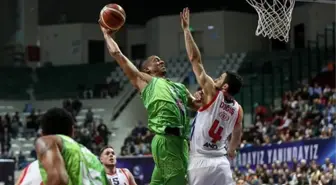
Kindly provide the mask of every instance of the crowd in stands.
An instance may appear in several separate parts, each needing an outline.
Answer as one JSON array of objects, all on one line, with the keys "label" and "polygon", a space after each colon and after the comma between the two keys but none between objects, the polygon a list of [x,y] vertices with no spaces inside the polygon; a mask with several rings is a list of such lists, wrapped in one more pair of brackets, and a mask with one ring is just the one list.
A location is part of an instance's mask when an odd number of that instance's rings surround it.
[{"label": "crowd in stands", "polygon": [[148,128],[140,122],[138,124],[132,131],[124,140],[124,144],[121,149],[121,156],[142,156],[151,155],[151,145],[152,139],[154,136],[154,134],[148,130]]},{"label": "crowd in stands", "polygon": [[280,110],[268,110],[262,106],[257,108],[255,125],[243,134],[242,147],[253,145],[266,145],[270,143],[275,143],[288,142],[298,140],[316,138],[328,138],[335,134],[336,102],[336,89],[332,89],[327,86],[324,89],[316,84],[314,87],[303,86],[303,87],[294,92],[289,91],[285,93],[283,98],[282,107]]},{"label": "crowd in stands", "polygon": [[336,172],[335,165],[331,163],[328,157],[323,165],[319,165],[314,161],[307,162],[306,160],[299,160],[301,161],[294,160],[294,165],[290,168],[288,164],[284,162],[277,162],[270,165],[261,165],[257,166],[255,170],[253,170],[247,166],[245,171],[238,170],[238,168],[234,169],[234,176],[237,185],[260,185],[264,184],[271,185],[333,185],[336,183]]},{"label": "crowd in stands", "polygon": [[[39,128],[39,117],[43,112],[40,110],[36,111],[32,109],[29,115],[21,119],[21,112],[15,112],[13,115],[7,114],[3,116],[0,116],[0,158],[11,159],[16,160],[18,165],[18,169],[22,169],[30,162],[36,159],[36,153],[33,147],[29,155],[24,155],[22,151],[16,152],[12,150],[11,144],[11,140],[20,138],[31,141],[31,144],[33,144],[34,140],[41,135],[41,131]],[[98,153],[101,147],[108,144],[108,138],[111,133],[109,132],[108,127],[104,123],[102,119],[98,121],[94,119],[94,113],[89,108],[85,116],[85,121],[81,124],[76,123],[75,128],[75,140],[82,144],[91,150],[95,153]],[[73,116],[75,121],[75,119],[82,107],[82,103],[78,100],[64,100],[63,104],[63,108],[67,109]]]},{"label": "crowd in stands", "polygon": [[[272,143],[278,143],[314,139],[327,139],[336,135],[336,88],[332,89],[328,86],[322,87],[317,84],[310,87],[305,85],[293,92],[289,91],[284,94],[281,110],[273,110],[269,111],[264,107],[259,107],[256,111],[256,117],[255,126],[244,132],[241,147],[262,146],[266,146]],[[252,170],[248,164],[245,169],[235,169],[234,176],[237,183],[246,185],[251,184],[298,184],[302,185],[309,184],[319,185],[326,184],[336,184],[336,172],[335,165],[327,158],[324,165],[318,165],[315,160],[309,162],[305,160],[298,161],[293,159],[295,165],[291,166],[284,162],[277,162],[271,165],[258,166]]]}]

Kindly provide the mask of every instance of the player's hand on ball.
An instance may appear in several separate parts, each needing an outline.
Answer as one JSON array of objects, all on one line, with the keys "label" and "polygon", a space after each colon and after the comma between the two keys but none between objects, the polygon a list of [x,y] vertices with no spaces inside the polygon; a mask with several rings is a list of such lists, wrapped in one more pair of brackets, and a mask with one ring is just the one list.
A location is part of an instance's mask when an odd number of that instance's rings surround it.
[{"label": "player's hand on ball", "polygon": [[183,30],[187,30],[189,29],[190,13],[188,6],[187,8],[184,8],[182,13],[181,11],[180,13],[181,25]]},{"label": "player's hand on ball", "polygon": [[104,35],[112,35],[115,31],[110,30],[105,28],[105,27],[102,26],[101,21],[99,18],[98,22],[100,26],[101,30],[102,31]]}]

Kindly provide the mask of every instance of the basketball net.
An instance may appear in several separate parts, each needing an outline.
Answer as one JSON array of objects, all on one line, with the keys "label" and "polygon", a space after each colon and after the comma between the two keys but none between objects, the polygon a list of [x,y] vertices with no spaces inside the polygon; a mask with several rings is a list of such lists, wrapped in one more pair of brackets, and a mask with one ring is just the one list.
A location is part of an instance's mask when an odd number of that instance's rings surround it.
[{"label": "basketball net", "polygon": [[258,17],[258,25],[255,34],[257,36],[261,35],[270,39],[279,39],[277,40],[288,42],[293,9],[295,4],[295,0],[245,0],[257,11]]}]

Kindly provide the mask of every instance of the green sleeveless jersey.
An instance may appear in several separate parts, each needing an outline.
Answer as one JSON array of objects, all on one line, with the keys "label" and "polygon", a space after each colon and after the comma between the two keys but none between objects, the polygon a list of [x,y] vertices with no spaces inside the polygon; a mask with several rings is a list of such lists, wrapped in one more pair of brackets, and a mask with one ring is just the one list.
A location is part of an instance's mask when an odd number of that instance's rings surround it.
[{"label": "green sleeveless jersey", "polygon": [[[105,171],[103,166],[95,155],[92,153],[85,147],[81,145],[68,136],[61,135],[57,135],[62,139],[62,149],[61,153],[64,160],[66,169],[69,177],[69,181],[68,185],[109,185],[107,179]],[[40,170],[42,178],[44,183],[46,183],[47,177],[46,171],[45,171],[40,163]]]},{"label": "green sleeveless jersey", "polygon": [[187,116],[187,110],[186,110],[188,99],[188,95],[186,87],[182,84],[173,82],[167,79],[161,78],[157,78],[153,77],[153,78],[141,93],[141,95],[144,105],[147,110],[148,114],[148,128],[152,131],[157,134],[164,134],[165,128],[167,127],[178,128],[182,128],[182,135],[187,138],[189,131],[189,120]]}]

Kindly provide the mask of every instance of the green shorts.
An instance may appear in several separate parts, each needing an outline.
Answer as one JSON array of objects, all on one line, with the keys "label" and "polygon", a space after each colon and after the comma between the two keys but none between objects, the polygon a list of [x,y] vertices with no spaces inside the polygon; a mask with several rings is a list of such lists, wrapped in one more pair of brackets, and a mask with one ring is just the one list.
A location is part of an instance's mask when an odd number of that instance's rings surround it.
[{"label": "green shorts", "polygon": [[151,144],[153,158],[155,163],[155,167],[151,177],[151,181],[150,185],[185,185],[187,182],[187,174],[188,160],[189,150],[187,140],[176,136],[164,135],[155,135],[152,141],[152,146]]}]

